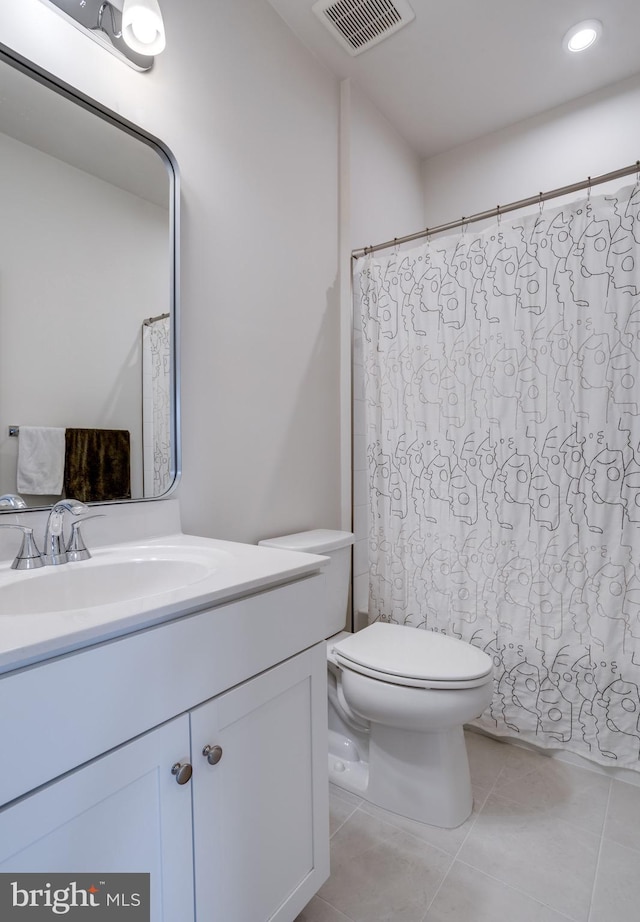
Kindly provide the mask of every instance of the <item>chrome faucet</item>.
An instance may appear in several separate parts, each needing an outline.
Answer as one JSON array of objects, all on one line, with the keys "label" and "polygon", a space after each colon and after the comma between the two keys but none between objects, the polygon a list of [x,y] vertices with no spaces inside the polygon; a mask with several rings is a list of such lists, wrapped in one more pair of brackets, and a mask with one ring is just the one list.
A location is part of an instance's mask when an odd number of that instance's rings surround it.
[{"label": "chrome faucet", "polygon": [[[89,510],[89,507],[79,501],[72,499],[64,499],[57,502],[52,508],[48,518],[45,536],[44,552],[40,552],[34,540],[32,527],[21,524],[0,523],[0,528],[14,528],[23,532],[22,546],[10,567],[21,570],[40,568],[45,565],[55,565],[64,564],[70,561],[77,561],[89,559],[91,555],[84,542],[79,528],[80,524],[88,519],[101,516],[101,514],[87,515],[73,522],[69,542],[65,543],[64,530],[64,512],[67,511],[76,517]],[[0,497],[0,508],[4,507],[19,510],[27,508],[25,502],[19,495],[6,494]]]},{"label": "chrome faucet", "polygon": [[47,522],[42,557],[45,565],[57,565],[67,563],[68,559],[64,536],[64,512],[67,511],[76,516],[89,511],[89,507],[83,503],[73,499],[65,499],[57,502],[52,508]]}]

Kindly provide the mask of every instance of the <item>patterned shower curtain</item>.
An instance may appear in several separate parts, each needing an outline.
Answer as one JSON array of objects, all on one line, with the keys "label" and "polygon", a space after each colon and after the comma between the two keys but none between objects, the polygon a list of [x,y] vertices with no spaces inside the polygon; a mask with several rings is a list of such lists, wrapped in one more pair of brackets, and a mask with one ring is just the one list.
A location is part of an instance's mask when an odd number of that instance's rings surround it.
[{"label": "patterned shower curtain", "polygon": [[145,497],[157,497],[166,493],[173,481],[171,466],[171,405],[170,374],[170,319],[167,314],[143,324],[142,331],[143,407],[143,476]]},{"label": "patterned shower curtain", "polygon": [[368,434],[370,617],[450,634],[484,649],[494,661],[495,691],[492,705],[478,723],[493,734],[515,736],[544,747],[568,749],[599,763],[640,770],[640,189],[635,187],[497,224],[488,230],[435,240],[408,251],[357,260],[354,281],[356,316],[362,320]]}]

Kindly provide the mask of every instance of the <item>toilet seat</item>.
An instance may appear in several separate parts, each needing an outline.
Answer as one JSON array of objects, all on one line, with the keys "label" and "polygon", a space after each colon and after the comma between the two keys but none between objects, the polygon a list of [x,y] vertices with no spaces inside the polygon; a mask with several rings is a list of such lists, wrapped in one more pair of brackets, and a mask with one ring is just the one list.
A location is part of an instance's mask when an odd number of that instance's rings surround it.
[{"label": "toilet seat", "polygon": [[380,681],[407,687],[439,689],[462,689],[480,686],[491,680],[493,662],[487,654],[468,643],[442,634],[385,622],[377,622],[334,644],[332,652],[338,664],[342,667]]}]

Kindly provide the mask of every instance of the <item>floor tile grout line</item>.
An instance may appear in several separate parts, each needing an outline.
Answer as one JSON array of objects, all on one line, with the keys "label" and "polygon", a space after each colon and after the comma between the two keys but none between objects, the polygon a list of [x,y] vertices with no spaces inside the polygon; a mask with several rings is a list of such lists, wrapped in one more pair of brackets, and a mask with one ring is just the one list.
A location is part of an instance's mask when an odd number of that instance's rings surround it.
[{"label": "floor tile grout line", "polygon": [[[384,810],[376,805],[363,800],[354,813],[359,811],[365,816],[391,827],[394,831],[408,836],[421,845],[425,845],[439,852],[448,858],[453,858],[452,854],[445,849],[442,845],[438,845],[424,838],[402,825],[395,822],[385,816],[381,816],[374,812],[369,812],[366,806],[371,806],[374,810]],[[397,813],[398,819],[409,819]],[[385,811],[393,816],[392,811]],[[443,828],[441,827],[431,827],[434,828]],[[353,815],[352,813],[349,820]]]},{"label": "floor tile grout line", "polygon": [[[442,847],[429,842],[414,834],[402,826],[398,826],[384,818],[378,817],[380,821],[409,836],[421,844],[425,844],[446,856],[450,861],[449,865],[432,898],[429,902],[425,912],[425,919],[440,889],[444,883],[450,871],[454,864],[459,851],[476,821],[478,814],[476,816],[471,824],[461,844],[454,854],[445,851]],[[331,838],[353,817],[356,812],[360,811],[366,816],[374,816],[376,815],[367,813],[366,808],[362,810],[362,805],[368,803],[364,799],[345,819],[337,829],[332,833]],[[328,904],[338,911],[342,911],[330,903]],[[483,802],[487,801],[488,793]]]},{"label": "floor tile grout line", "polygon": [[[557,817],[556,821],[562,825],[570,827],[577,832],[596,838],[600,838],[600,833],[592,830],[583,825],[580,825],[573,820],[565,817]],[[523,808],[531,805],[531,801],[518,800],[511,796],[505,795],[499,791],[495,791],[496,796],[501,800],[518,807]],[[495,793],[493,788],[488,796]],[[605,818],[607,808],[605,806]],[[550,809],[548,812],[551,813]]]},{"label": "floor tile grout line", "polygon": [[[552,766],[558,770],[562,770],[565,766],[570,770],[594,778],[598,778],[610,785],[617,779],[602,772],[579,765],[574,765],[573,762],[566,762],[562,759],[555,759],[544,752],[537,752],[517,746],[514,742],[511,747],[516,753],[518,751],[526,753],[530,753],[540,760],[536,765],[523,770],[523,772],[517,780],[522,780],[528,776],[537,774],[540,770],[540,765],[547,763],[547,767]],[[494,783],[494,787],[505,772],[509,770],[508,765],[502,765]],[[623,784],[629,784],[632,782],[623,782]]]},{"label": "floor tile grout line", "polygon": [[425,914],[420,922],[427,922],[428,916],[432,906],[449,875],[455,863],[455,857],[447,856],[451,858],[451,862],[437,888],[436,889],[432,898],[429,902],[426,909]]},{"label": "floor tile grout line", "polygon": [[[428,914],[430,908],[438,892],[454,863],[455,859],[450,853],[445,852],[443,848],[420,838],[403,827],[394,825],[396,824],[380,817],[377,817],[379,821],[391,827],[398,832],[404,833],[415,840],[422,845],[426,845],[442,854],[451,861],[448,868],[436,890],[432,899],[429,903],[425,913]],[[367,813],[366,809],[361,809],[363,804],[367,805],[367,801],[363,799],[360,803],[332,834],[331,839],[359,810],[363,815],[374,818],[376,815]],[[355,922],[349,916],[336,906],[326,899],[322,898],[324,902],[331,906],[335,910],[342,913],[351,922]]]},{"label": "floor tile grout line", "polygon": [[520,894],[526,898],[545,907],[569,922],[578,922],[574,916],[567,915],[565,912],[550,904],[534,896],[530,893],[491,874],[460,858],[455,859],[461,865],[482,875],[507,889]]},{"label": "floor tile grout line", "polygon": [[492,792],[502,771],[501,767],[484,797],[482,803],[461,842],[453,855],[451,855],[451,862],[448,868],[428,905],[424,916],[422,922],[426,922],[429,913],[440,891],[444,885],[455,864],[459,854],[476,823],[480,814]]},{"label": "floor tile grout line", "polygon": [[330,835],[330,841],[334,837],[339,830],[343,827],[348,820],[352,818],[354,814],[359,808],[361,804],[359,804],[355,806],[354,805],[353,809],[342,821],[334,830]]},{"label": "floor tile grout line", "polygon": [[470,824],[468,829],[460,844],[453,857],[455,862],[469,836],[476,824],[480,815],[490,796],[493,791],[493,787],[491,787],[486,794],[475,816]]},{"label": "floor tile grout line", "polygon": [[[464,859],[460,858],[458,853],[455,858],[459,863],[484,875],[500,884],[509,888],[545,906],[562,917],[575,922],[589,922],[596,876],[603,836],[599,835],[576,825],[567,820],[556,817],[555,822],[568,826],[584,835],[599,839],[598,846],[598,856],[589,905],[588,909],[589,915],[586,919],[577,920],[575,916],[570,916],[558,908],[548,903],[520,888],[509,883]],[[496,796],[517,806],[523,806],[522,804],[496,792]],[[605,809],[605,822],[611,791],[610,787],[607,799],[607,805]],[[485,801],[485,806],[493,791],[493,787]],[[502,772],[501,770],[496,779],[496,785]]]},{"label": "floor tile grout line", "polygon": [[[441,888],[456,862],[481,874],[501,885],[521,894],[527,898],[543,905],[570,922],[576,922],[575,918],[567,915],[560,910],[540,900],[523,890],[496,877],[460,858],[460,853],[472,830],[475,826],[482,811],[493,793],[495,792],[498,797],[502,796],[495,790],[500,779],[508,767],[503,763],[496,775],[492,785],[489,789],[485,797],[482,805],[454,857],[454,861],[448,870],[438,890]],[[427,917],[433,903],[433,899],[430,904],[425,917],[421,922],[427,922]],[[605,821],[611,790],[611,786],[610,786],[605,814]],[[589,907],[589,914],[591,910],[591,901]],[[512,803],[518,803],[516,800]]]},{"label": "floor tile grout line", "polygon": [[477,821],[480,814],[493,790],[500,773],[499,771],[493,785],[488,791],[483,800],[482,804],[478,810],[466,833],[452,858],[451,863],[448,868],[428,905],[424,916],[422,922],[427,922],[428,915],[440,891],[444,885],[455,864],[462,849]]},{"label": "floor tile grout line", "polygon": [[601,833],[593,880],[589,905],[588,922],[592,919],[593,905],[600,864],[604,840],[604,834],[612,795],[613,783],[610,781],[607,801]]},{"label": "floor tile grout line", "polygon": [[640,855],[640,846],[636,847],[636,846],[625,843],[619,841],[615,838],[611,836],[605,836],[603,832],[602,838],[603,844],[607,842],[612,845],[614,845],[618,848],[627,851],[631,852],[637,855]]},{"label": "floor tile grout line", "polygon": [[320,897],[316,894],[316,898],[334,910],[342,915],[349,922],[355,922],[352,917],[348,915],[343,911],[339,909],[335,906],[329,901],[324,898]]}]

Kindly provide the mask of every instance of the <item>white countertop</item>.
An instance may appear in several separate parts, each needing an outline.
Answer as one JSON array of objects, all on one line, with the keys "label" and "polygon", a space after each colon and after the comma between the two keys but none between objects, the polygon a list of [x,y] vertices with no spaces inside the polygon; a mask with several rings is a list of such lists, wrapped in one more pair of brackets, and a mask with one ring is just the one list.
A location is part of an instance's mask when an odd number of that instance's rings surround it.
[{"label": "white countertop", "polygon": [[0,674],[5,672],[204,609],[314,573],[327,563],[326,557],[175,533],[158,537],[92,549],[92,560],[29,571],[12,571],[8,562],[0,562],[0,597],[6,587],[5,598],[19,598],[22,587],[28,592],[27,581],[43,579],[65,580],[72,587],[75,573],[86,587],[103,575],[96,571],[125,559],[171,560],[173,556],[193,561],[203,574],[187,584],[135,598],[135,587],[129,598],[81,607],[66,606],[52,611],[34,610],[17,614],[11,612],[11,601],[4,604],[4,611],[0,613]]}]

